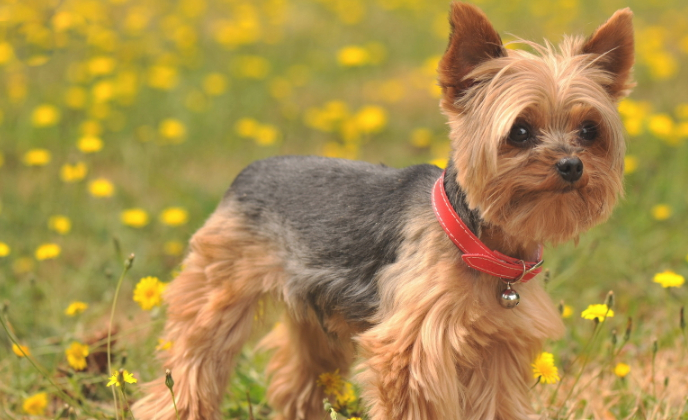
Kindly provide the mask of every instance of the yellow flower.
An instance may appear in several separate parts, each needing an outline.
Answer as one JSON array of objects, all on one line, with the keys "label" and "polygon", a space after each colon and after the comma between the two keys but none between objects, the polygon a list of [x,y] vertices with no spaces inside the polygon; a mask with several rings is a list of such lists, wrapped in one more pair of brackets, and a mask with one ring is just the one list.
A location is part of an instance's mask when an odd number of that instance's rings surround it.
[{"label": "yellow flower", "polygon": [[432,131],[427,128],[416,128],[411,134],[411,144],[416,147],[421,148],[429,147],[431,143],[432,139]]},{"label": "yellow flower", "polygon": [[383,129],[387,122],[387,115],[385,109],[380,106],[364,106],[354,117],[357,128],[364,133],[370,133],[377,132]]},{"label": "yellow flower", "polygon": [[561,379],[558,374],[558,369],[555,365],[552,353],[542,352],[536,359],[532,365],[534,378],[538,379],[539,377],[540,382],[547,384],[552,384],[557,382]]},{"label": "yellow flower", "polygon": [[162,294],[166,288],[167,284],[159,281],[157,277],[148,276],[141,279],[136,286],[133,295],[133,300],[139,304],[143,310],[151,310],[153,307],[162,305]]},{"label": "yellow flower", "polygon": [[54,215],[49,218],[48,223],[48,228],[58,233],[63,235],[68,233],[71,229],[71,223],[70,219],[66,216],[62,215]]},{"label": "yellow flower", "polygon": [[344,381],[343,387],[335,394],[336,398],[336,403],[339,408],[344,407],[356,401],[356,397],[353,386],[350,382]]},{"label": "yellow flower", "polygon": [[2,42],[1,44],[0,42],[0,64],[4,64],[14,58],[14,50],[10,44],[6,42]]},{"label": "yellow flower", "polygon": [[173,142],[179,142],[183,141],[186,134],[186,128],[184,124],[180,121],[176,119],[169,118],[162,121],[159,126],[159,132],[162,137]]},{"label": "yellow flower", "polygon": [[333,372],[327,372],[320,374],[316,382],[317,385],[323,388],[323,393],[330,395],[335,395],[344,387],[345,381],[341,377],[339,373],[339,368]]},{"label": "yellow flower", "polygon": [[164,243],[164,250],[165,254],[172,256],[178,256],[182,254],[184,250],[184,245],[181,241],[168,241]]},{"label": "yellow flower", "polygon": [[91,59],[87,64],[89,73],[94,76],[99,76],[108,74],[112,73],[115,67],[116,63],[115,59],[111,57],[105,56],[99,56]]},{"label": "yellow flower", "polygon": [[188,212],[184,209],[180,207],[171,207],[163,210],[160,216],[160,221],[165,224],[171,226],[178,226],[187,223],[188,219]]},{"label": "yellow flower", "polygon": [[370,59],[370,55],[368,51],[364,48],[359,46],[351,45],[341,48],[337,53],[337,60],[340,66],[347,67],[356,67],[365,65],[369,63]]},{"label": "yellow flower", "polygon": [[60,173],[60,177],[63,182],[68,183],[76,182],[84,179],[87,173],[87,165],[83,162],[78,162],[73,165],[69,164],[64,164],[61,168]]},{"label": "yellow flower", "polygon": [[0,257],[5,257],[10,254],[11,250],[11,248],[6,243],[2,242],[0,242]]},{"label": "yellow flower", "polygon": [[562,313],[562,317],[565,318],[570,318],[573,314],[574,310],[573,309],[570,305],[564,305]]},{"label": "yellow flower", "polygon": [[160,338],[158,338],[158,345],[156,346],[156,350],[162,351],[163,350],[168,350],[172,348],[174,342]]},{"label": "yellow flower", "polygon": [[40,392],[42,393],[35,394],[25,399],[22,406],[23,410],[28,414],[33,415],[44,415],[45,409],[48,403],[47,396],[46,392]]},{"label": "yellow flower", "polygon": [[70,108],[75,109],[83,109],[86,104],[88,96],[86,90],[80,87],[73,86],[68,88],[65,92],[64,97],[65,104]]},{"label": "yellow flower", "polygon": [[[106,386],[110,386],[114,385],[119,387],[123,382],[128,383],[136,383],[137,379],[133,375],[126,370],[123,370],[119,372],[113,372],[112,376],[109,379],[109,381]],[[122,382],[120,382],[121,378]]]},{"label": "yellow flower", "polygon": [[65,349],[65,355],[66,353],[68,363],[73,369],[78,370],[83,370],[86,368],[87,364],[86,358],[89,354],[89,346],[76,342],[72,342],[69,348]]},{"label": "yellow flower", "polygon": [[224,75],[217,73],[209,73],[203,80],[203,89],[206,94],[213,96],[217,96],[221,95],[225,92],[227,85],[227,81]]},{"label": "yellow flower", "polygon": [[266,78],[270,71],[270,62],[266,59],[264,57],[251,55],[239,56],[234,64],[234,67],[238,77],[261,80]]},{"label": "yellow flower", "polygon": [[255,119],[249,118],[242,118],[235,123],[235,130],[239,136],[246,137],[253,137],[257,131],[260,125]]},{"label": "yellow flower", "polygon": [[596,317],[602,323],[606,317],[614,317],[614,311],[605,304],[593,304],[588,306],[588,308],[581,313],[581,317],[585,319],[594,320]]},{"label": "yellow flower", "polygon": [[276,127],[268,124],[264,125],[260,125],[255,133],[253,137],[255,141],[258,145],[265,146],[271,145],[275,143],[279,136],[279,132]]},{"label": "yellow flower", "polygon": [[617,363],[617,364],[614,369],[614,371],[615,375],[621,378],[623,378],[628,375],[631,369],[630,366],[624,363]]},{"label": "yellow flower", "polygon": [[92,196],[97,197],[111,197],[114,193],[114,185],[108,180],[104,178],[98,178],[90,182],[88,186],[89,192]]},{"label": "yellow flower", "polygon": [[34,126],[39,127],[45,127],[54,125],[58,123],[60,119],[60,114],[59,110],[54,105],[44,104],[37,107],[33,110],[32,117],[32,122]]},{"label": "yellow flower", "polygon": [[434,159],[431,161],[429,163],[439,167],[443,169],[446,168],[446,167],[448,163],[448,159],[446,158],[436,158],[438,159]]},{"label": "yellow flower", "polygon": [[148,85],[156,89],[163,90],[170,90],[177,86],[179,78],[177,69],[173,67],[162,65],[155,65],[148,70]]},{"label": "yellow flower", "polygon": [[45,260],[57,258],[61,252],[61,248],[58,244],[52,243],[46,243],[41,245],[36,249],[35,254],[35,258],[40,261]]},{"label": "yellow flower", "polygon": [[94,153],[100,151],[103,147],[103,141],[99,137],[93,136],[84,136],[79,139],[77,144],[77,148],[83,153]]},{"label": "yellow flower", "polygon": [[653,206],[651,210],[652,215],[655,220],[662,221],[667,219],[671,217],[672,213],[672,209],[669,205],[663,204],[658,204]]},{"label": "yellow flower", "polygon": [[145,226],[149,223],[149,218],[148,213],[144,210],[140,208],[133,208],[125,210],[121,213],[121,220],[123,224],[132,227],[137,228],[141,228]]},{"label": "yellow flower", "polygon": [[15,354],[19,357],[23,357],[28,356],[31,354],[28,347],[23,345],[18,345],[13,343],[12,345],[12,349]]},{"label": "yellow flower", "polygon": [[634,173],[637,169],[638,165],[638,161],[637,157],[631,155],[627,155],[624,159],[624,172],[625,174],[629,174]]},{"label": "yellow flower", "polygon": [[23,163],[28,166],[44,166],[48,164],[51,160],[51,154],[49,150],[45,149],[31,149],[26,152],[23,158]]},{"label": "yellow flower", "polygon": [[68,316],[74,316],[82,313],[88,308],[88,304],[84,302],[79,301],[75,301],[71,303],[70,303],[68,307],[66,308],[65,313]]},{"label": "yellow flower", "polygon": [[681,275],[668,270],[654,275],[653,282],[660,284],[664,288],[674,287],[678,287],[682,286],[685,282],[685,278]]}]

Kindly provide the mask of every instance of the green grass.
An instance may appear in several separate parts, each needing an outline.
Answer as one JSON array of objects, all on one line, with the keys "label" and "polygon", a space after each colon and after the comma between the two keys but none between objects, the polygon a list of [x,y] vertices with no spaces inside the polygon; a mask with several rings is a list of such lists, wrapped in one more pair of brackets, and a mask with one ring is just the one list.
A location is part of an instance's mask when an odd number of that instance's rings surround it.
[{"label": "green grass", "polygon": [[[292,0],[162,1],[7,1],[0,5],[0,252],[0,299],[4,317],[21,344],[26,345],[46,375],[12,352],[9,336],[0,332],[0,418],[27,418],[22,405],[29,396],[46,391],[48,403],[39,418],[58,418],[65,402],[74,405],[79,417],[115,418],[104,353],[110,310],[125,257],[131,253],[137,256],[121,287],[114,323],[113,366],[133,372],[140,382],[164,375],[154,356],[165,308],[143,311],[131,298],[138,279],[151,275],[170,282],[182,258],[168,243],[184,244],[212,211],[235,175],[251,161],[278,154],[319,154],[349,157],[399,167],[448,157],[447,127],[438,110],[434,66],[447,41],[447,1],[395,0]],[[677,0],[654,2],[538,1],[478,2],[506,41],[514,34],[527,39],[559,41],[564,33],[589,34],[618,8],[629,6],[635,11],[638,84],[623,114],[629,132],[628,155],[638,166],[626,176],[626,195],[609,221],[582,236],[579,243],[546,249],[545,260],[552,277],[548,287],[555,302],[561,301],[573,309],[564,339],[545,344],[563,376],[560,385],[537,384],[532,391],[536,408],[549,418],[688,418],[687,342],[679,324],[679,311],[686,301],[685,286],[665,290],[651,279],[664,269],[688,276],[688,96],[688,44],[687,7]],[[262,370],[267,356],[245,349],[223,406],[227,418],[248,418],[247,392],[256,419],[269,416]],[[615,315],[596,327],[579,315],[589,304],[603,303],[609,290],[615,291]],[[86,371],[75,371],[67,362],[65,351],[74,340],[92,346]],[[76,147],[85,121],[103,142],[103,149],[87,155]],[[353,68],[338,64],[338,53],[346,46],[358,46],[369,56]],[[61,166],[83,161],[89,170],[83,179],[68,184],[60,179]],[[132,207],[145,210],[150,222],[139,229],[122,224],[121,212]],[[159,221],[160,214],[168,207],[181,207],[189,213],[187,222],[173,227]],[[46,126],[36,126],[32,114],[43,103],[58,109],[60,118]],[[110,180],[116,189],[112,197],[92,197],[87,184],[98,177]],[[25,153],[38,147],[50,151],[51,161],[42,167],[24,164]],[[34,251],[44,243],[57,243],[62,251],[57,258],[38,261]],[[63,214],[71,220],[71,230],[63,235],[48,228],[49,217]],[[166,118],[182,123],[186,134],[172,138],[159,129]],[[87,302],[88,310],[73,318],[63,313],[72,300]],[[264,134],[242,136],[238,126],[246,118]],[[612,371],[618,361],[631,365],[630,375],[621,380]],[[331,101],[342,101],[347,108],[324,117],[323,111]],[[665,205],[671,213],[662,221],[652,214],[656,205]],[[224,87],[208,86],[210,74],[220,74]],[[424,141],[412,140],[418,128],[431,133]],[[622,339],[630,316],[634,326],[627,342]],[[140,394],[136,384],[126,388],[132,400]],[[370,105],[383,119],[360,113]],[[314,128],[313,114],[330,129]],[[161,67],[174,77],[151,74]],[[112,60],[100,68],[93,58]]]}]

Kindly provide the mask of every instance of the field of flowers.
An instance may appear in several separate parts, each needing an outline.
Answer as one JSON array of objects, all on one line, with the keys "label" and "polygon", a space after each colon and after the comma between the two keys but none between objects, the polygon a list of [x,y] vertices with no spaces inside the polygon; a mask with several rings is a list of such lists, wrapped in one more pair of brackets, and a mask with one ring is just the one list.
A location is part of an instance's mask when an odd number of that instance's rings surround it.
[{"label": "field of flowers", "polygon": [[[189,238],[211,212],[235,175],[251,161],[276,154],[314,154],[360,159],[399,167],[427,161],[443,166],[449,150],[446,125],[439,111],[435,69],[448,37],[447,0],[1,0],[0,5],[0,321],[0,419],[49,418],[128,418],[127,405],[140,396],[139,383],[164,376],[154,355],[175,345],[158,339],[165,316],[159,295],[178,269]],[[682,309],[687,300],[684,278],[688,271],[688,5],[683,0],[555,0],[477,0],[505,39],[560,40],[563,33],[589,34],[618,8],[630,6],[635,13],[638,88],[619,107],[627,131],[626,196],[609,222],[582,236],[579,243],[546,250],[547,286],[567,323],[567,337],[549,344],[533,365],[533,402],[543,417],[559,419],[688,419],[688,343]],[[227,418],[269,418],[262,370],[267,356],[245,349],[222,406]],[[325,372],[318,382],[330,395],[329,413],[340,418],[364,417],[355,387],[335,372]]]}]

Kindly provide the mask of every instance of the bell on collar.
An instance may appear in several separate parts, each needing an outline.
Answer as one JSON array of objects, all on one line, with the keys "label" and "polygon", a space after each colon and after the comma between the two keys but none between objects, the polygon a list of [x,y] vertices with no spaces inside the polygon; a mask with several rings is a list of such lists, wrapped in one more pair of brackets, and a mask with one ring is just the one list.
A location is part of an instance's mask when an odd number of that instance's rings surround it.
[{"label": "bell on collar", "polygon": [[501,306],[507,309],[511,309],[516,307],[520,302],[520,296],[515,290],[511,288],[511,283],[507,283],[507,286],[505,290],[500,293],[499,302]]}]

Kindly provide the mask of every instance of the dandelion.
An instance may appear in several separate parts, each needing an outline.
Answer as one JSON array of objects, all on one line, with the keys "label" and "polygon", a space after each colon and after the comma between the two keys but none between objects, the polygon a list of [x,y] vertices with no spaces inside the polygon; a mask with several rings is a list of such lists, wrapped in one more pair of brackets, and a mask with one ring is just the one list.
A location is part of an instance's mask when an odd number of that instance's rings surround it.
[{"label": "dandelion", "polygon": [[370,133],[379,131],[383,129],[387,122],[387,114],[384,108],[377,106],[371,106],[364,106],[354,117],[357,128],[364,133]]},{"label": "dandelion", "polygon": [[[109,381],[106,386],[110,387],[114,385],[118,387],[121,386],[123,381],[125,383],[136,383],[137,379],[133,375],[126,370],[123,370],[120,372],[113,372],[111,377],[109,377]],[[120,382],[120,378],[121,379],[122,382]],[[120,377],[120,373],[121,373],[121,377]]]},{"label": "dandelion", "polygon": [[28,356],[31,354],[28,347],[23,345],[18,345],[13,343],[12,346],[12,350],[14,354],[21,358],[22,357]]},{"label": "dandelion", "polygon": [[40,261],[57,258],[61,252],[61,248],[58,244],[52,243],[46,243],[40,245],[35,252],[35,258]]},{"label": "dandelion", "polygon": [[108,180],[104,178],[100,178],[93,180],[89,183],[88,188],[89,192],[92,196],[101,198],[106,197],[111,197],[114,193],[114,185]]},{"label": "dandelion", "polygon": [[44,166],[48,164],[51,160],[51,152],[46,149],[37,148],[35,149],[31,149],[25,153],[23,159],[23,163],[27,166]]},{"label": "dandelion", "polygon": [[160,221],[165,224],[171,226],[179,226],[187,223],[188,219],[188,212],[184,209],[180,207],[171,207],[164,209],[160,215]]},{"label": "dandelion", "polygon": [[100,151],[103,147],[103,141],[98,137],[88,135],[90,136],[85,136],[80,138],[77,143],[77,147],[81,152],[86,154],[93,153]]},{"label": "dandelion", "polygon": [[114,58],[106,56],[99,56],[91,59],[87,64],[88,69],[89,73],[93,76],[100,76],[109,74],[113,72],[116,64],[116,62]]},{"label": "dandelion", "polygon": [[255,119],[249,118],[242,118],[236,122],[234,127],[237,134],[242,137],[250,137],[254,136],[258,129],[260,125]]},{"label": "dandelion", "polygon": [[65,164],[61,167],[60,172],[60,179],[66,183],[70,183],[77,182],[85,178],[88,170],[86,164],[83,162],[78,162],[74,164]]},{"label": "dandelion", "polygon": [[624,157],[624,173],[628,175],[629,174],[633,173],[637,170],[638,164],[638,159],[636,156],[628,155]]},{"label": "dandelion", "polygon": [[331,395],[335,395],[344,387],[345,381],[341,377],[339,373],[339,368],[333,372],[326,372],[321,374],[316,381],[317,385],[322,387],[325,394]]},{"label": "dandelion", "polygon": [[663,204],[657,204],[651,208],[651,212],[652,216],[655,220],[660,221],[666,220],[671,217],[672,213],[672,209],[669,205]]},{"label": "dandelion", "polygon": [[341,48],[337,53],[337,61],[340,66],[347,67],[356,67],[363,66],[369,63],[370,59],[369,52],[364,48],[359,46],[352,45]]},{"label": "dandelion", "polygon": [[432,139],[432,130],[425,128],[416,128],[411,134],[411,144],[416,147],[421,148],[425,148],[430,146]]},{"label": "dandelion", "polygon": [[136,228],[141,228],[145,226],[149,223],[149,218],[148,213],[144,210],[140,208],[134,208],[130,209],[123,210],[120,216],[121,221],[124,225]]},{"label": "dandelion", "polygon": [[267,124],[265,125],[260,125],[257,130],[253,137],[256,143],[262,146],[266,146],[274,144],[279,136],[279,132],[275,126]]},{"label": "dandelion", "polygon": [[4,243],[5,242],[0,242],[0,258],[3,257],[5,257],[9,255],[11,251],[11,249],[8,244]]},{"label": "dandelion", "polygon": [[678,287],[682,286],[685,282],[685,278],[681,275],[669,270],[659,273],[655,274],[653,278],[653,282],[660,284],[664,288],[674,287]]},{"label": "dandelion", "polygon": [[37,127],[45,127],[52,126],[58,123],[60,119],[60,113],[58,108],[52,105],[47,104],[43,104],[35,108],[32,113],[32,124]]},{"label": "dandelion", "polygon": [[170,90],[176,87],[179,79],[177,70],[173,67],[161,65],[152,66],[148,71],[148,85],[153,88],[161,90]]},{"label": "dandelion", "polygon": [[28,414],[33,415],[44,415],[45,411],[48,402],[47,395],[44,391],[33,395],[25,399],[22,405],[23,410]]},{"label": "dandelion", "polygon": [[71,229],[71,223],[70,219],[66,216],[62,215],[54,215],[49,218],[48,223],[48,228],[62,235],[68,234]]},{"label": "dandelion", "polygon": [[169,118],[162,121],[159,126],[159,132],[162,137],[173,142],[182,142],[186,134],[186,128],[184,124],[180,121],[176,119]]},{"label": "dandelion", "polygon": [[560,379],[558,372],[558,368],[554,365],[554,361],[553,354],[546,352],[542,352],[536,359],[532,365],[534,378],[538,379],[545,384],[552,384],[558,382]]},{"label": "dandelion", "polygon": [[226,91],[227,85],[227,81],[224,75],[217,73],[209,73],[203,80],[203,89],[206,94],[213,96],[217,96],[222,95]]},{"label": "dandelion", "polygon": [[1,44],[0,42],[0,65],[9,62],[13,57],[14,59],[14,50],[10,44],[6,42],[2,42]]},{"label": "dandelion", "polygon": [[588,306],[588,308],[581,313],[581,317],[585,319],[594,320],[596,317],[602,323],[606,317],[613,317],[615,312],[605,304],[593,304]]},{"label": "dandelion", "polygon": [[65,91],[64,98],[65,105],[70,108],[75,109],[83,109],[86,105],[88,97],[86,90],[80,87],[70,87]]},{"label": "dandelion", "polygon": [[336,402],[339,407],[344,407],[356,401],[356,397],[353,386],[350,382],[344,380],[344,385],[336,394]]},{"label": "dandelion", "polygon": [[572,306],[568,305],[564,305],[563,307],[562,314],[562,318],[569,318],[573,315],[574,311]]},{"label": "dandelion", "polygon": [[82,313],[88,308],[88,304],[84,302],[78,301],[74,301],[69,304],[64,313],[68,316],[75,316]]},{"label": "dandelion", "polygon": [[168,350],[172,348],[173,342],[171,341],[160,338],[158,338],[158,345],[156,346],[156,350],[160,351],[164,351]]},{"label": "dandelion", "polygon": [[166,288],[167,284],[159,281],[157,277],[148,276],[140,279],[135,288],[133,295],[133,300],[139,304],[143,310],[151,310],[153,307],[162,305],[162,294]]},{"label": "dandelion", "polygon": [[178,256],[182,254],[184,250],[184,245],[181,241],[169,241],[165,242],[163,247],[165,255],[166,254],[172,256]]},{"label": "dandelion", "polygon": [[624,363],[617,363],[614,369],[614,373],[617,377],[622,378],[623,378],[629,374],[631,369],[629,365]]},{"label": "dandelion", "polygon": [[89,354],[89,346],[76,342],[72,342],[69,348],[66,349],[65,352],[69,366],[78,371],[86,369],[87,363],[86,358]]}]

